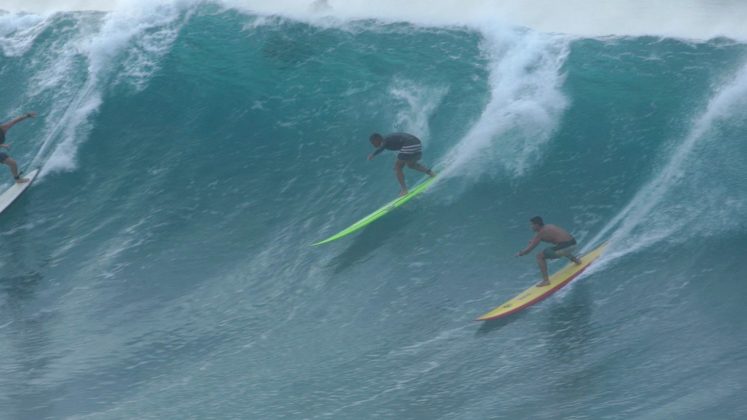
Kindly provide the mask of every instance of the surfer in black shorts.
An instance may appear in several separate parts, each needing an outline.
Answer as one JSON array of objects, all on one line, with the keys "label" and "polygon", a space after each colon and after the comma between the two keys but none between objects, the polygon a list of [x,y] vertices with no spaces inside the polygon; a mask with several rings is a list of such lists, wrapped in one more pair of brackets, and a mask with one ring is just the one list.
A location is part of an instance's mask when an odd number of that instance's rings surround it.
[{"label": "surfer in black shorts", "polygon": [[545,225],[541,217],[537,216],[530,219],[531,225],[531,229],[537,233],[527,247],[516,254],[517,257],[525,255],[530,252],[542,241],[554,244],[552,247],[548,247],[538,254],[536,258],[544,281],[537,284],[538,287],[545,286],[550,284],[548,275],[546,259],[557,259],[565,257],[579,265],[583,262],[574,254],[576,249],[576,240],[565,230],[557,226],[549,224]]},{"label": "surfer in black shorts", "polygon": [[404,133],[396,133],[390,134],[385,137],[378,133],[373,133],[370,137],[370,143],[377,149],[367,157],[370,161],[377,155],[386,149],[389,150],[399,151],[394,167],[397,179],[401,187],[400,196],[406,195],[408,191],[404,178],[403,169],[405,165],[412,169],[425,173],[432,177],[436,175],[433,171],[419,164],[422,154],[422,143],[418,138],[410,134]]},{"label": "surfer in black shorts", "polygon": [[[0,125],[0,148],[9,149],[11,144],[5,144],[5,136],[8,130],[17,123],[29,118],[34,118],[37,114],[33,112],[29,112],[10,121],[4,124]],[[18,170],[16,161],[9,157],[8,153],[0,152],[0,163],[7,165],[10,169],[10,170],[17,184],[25,183],[29,181],[27,178],[22,178]]]}]

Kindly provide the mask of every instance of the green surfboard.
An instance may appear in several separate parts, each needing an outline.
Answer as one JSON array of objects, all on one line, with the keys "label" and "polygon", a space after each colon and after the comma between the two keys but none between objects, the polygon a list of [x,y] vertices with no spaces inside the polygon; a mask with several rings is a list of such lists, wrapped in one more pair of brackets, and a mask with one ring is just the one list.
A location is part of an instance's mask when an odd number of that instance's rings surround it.
[{"label": "green surfboard", "polygon": [[313,246],[324,244],[331,242],[356,232],[387,214],[394,209],[404,204],[424,191],[435,179],[435,177],[430,177],[409,191],[409,193],[392,201],[338,233],[328,238],[313,244]]}]

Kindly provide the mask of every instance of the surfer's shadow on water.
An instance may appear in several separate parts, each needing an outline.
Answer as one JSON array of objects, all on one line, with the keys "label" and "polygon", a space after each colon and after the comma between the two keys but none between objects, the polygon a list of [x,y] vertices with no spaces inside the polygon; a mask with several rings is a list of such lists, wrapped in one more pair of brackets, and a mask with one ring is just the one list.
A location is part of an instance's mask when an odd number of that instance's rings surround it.
[{"label": "surfer's shadow on water", "polygon": [[591,285],[584,283],[573,285],[567,293],[557,297],[557,301],[549,302],[550,306],[544,315],[545,321],[540,323],[541,328],[546,332],[551,343],[548,349],[555,357],[573,358],[586,348],[595,335],[592,325],[592,300],[590,296]]},{"label": "surfer's shadow on water", "polygon": [[382,220],[377,223],[376,227],[363,229],[356,236],[352,238],[352,244],[346,248],[342,253],[331,259],[327,266],[334,269],[334,274],[338,274],[353,266],[363,262],[370,258],[375,251],[390,242],[393,237],[399,235],[407,235],[407,226],[416,221],[417,210],[403,210],[396,214]]}]

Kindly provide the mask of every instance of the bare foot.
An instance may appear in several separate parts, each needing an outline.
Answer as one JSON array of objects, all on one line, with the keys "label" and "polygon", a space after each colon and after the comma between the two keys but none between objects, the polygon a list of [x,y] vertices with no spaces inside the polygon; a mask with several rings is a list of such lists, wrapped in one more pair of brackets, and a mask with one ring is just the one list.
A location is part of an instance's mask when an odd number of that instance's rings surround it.
[{"label": "bare foot", "polygon": [[29,182],[29,179],[27,178],[19,178],[18,180],[17,178],[15,182],[18,184],[23,184]]},{"label": "bare foot", "polygon": [[536,287],[541,287],[546,286],[552,284],[548,281],[543,280],[543,281],[540,282],[536,284]]},{"label": "bare foot", "polygon": [[582,261],[577,257],[575,257],[571,260],[577,265],[581,265],[582,263]]},{"label": "bare foot", "polygon": [[436,173],[434,171],[430,170],[426,173],[431,177],[435,177],[436,175]]},{"label": "bare foot", "polygon": [[410,192],[406,189],[402,189],[400,193],[400,197],[407,195]]}]

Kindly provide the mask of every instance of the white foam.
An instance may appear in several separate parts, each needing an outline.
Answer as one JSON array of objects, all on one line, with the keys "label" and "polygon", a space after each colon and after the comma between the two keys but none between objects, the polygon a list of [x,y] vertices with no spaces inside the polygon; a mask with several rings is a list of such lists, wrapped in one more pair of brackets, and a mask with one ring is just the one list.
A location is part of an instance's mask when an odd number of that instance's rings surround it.
[{"label": "white foam", "polygon": [[[98,110],[105,90],[115,84],[125,82],[132,84],[137,89],[142,89],[150,76],[157,68],[157,60],[169,50],[188,10],[193,1],[170,2],[163,4],[140,0],[122,3],[109,13],[97,19],[91,19],[95,24],[83,23],[83,19],[77,21],[76,34],[61,41],[63,45],[49,49],[48,56],[42,58],[47,64],[36,66],[38,73],[32,75],[28,95],[32,97],[48,91],[54,92],[52,104],[43,117],[47,125],[41,137],[43,143],[32,165],[46,162],[42,175],[58,170],[71,170],[75,168],[78,145],[85,140],[91,127],[90,120]],[[81,77],[81,63],[85,63],[87,72]],[[23,15],[17,15],[15,19],[22,19]]]},{"label": "white foam", "polygon": [[4,56],[21,56],[31,48],[33,41],[46,26],[46,20],[40,16],[30,15],[0,14],[0,47]]},{"label": "white foam", "polygon": [[[90,87],[87,94],[81,95],[76,102],[76,106],[68,107],[66,112],[61,120],[66,124],[58,126],[62,133],[62,141],[54,145],[54,151],[45,163],[41,175],[57,171],[68,171],[76,168],[76,159],[79,142],[86,137],[91,128],[89,121],[90,116],[97,111],[102,102],[99,91]],[[46,151],[46,147],[42,147],[40,151],[40,155]],[[48,140],[52,139],[51,135]]]},{"label": "white foam", "polygon": [[[719,35],[747,41],[747,2],[736,0],[600,0],[568,0],[561,2],[554,0],[440,0],[436,2],[429,0],[376,0],[223,0],[216,3],[264,14],[278,14],[301,19],[311,19],[321,16],[330,16],[340,19],[366,19],[370,18],[438,25],[467,25],[480,21],[503,21],[545,32],[572,34],[582,36],[624,35],[629,36],[651,35],[698,39],[709,39]],[[131,0],[0,0],[0,9],[15,11],[23,10],[39,13],[67,10],[112,10],[134,2]],[[160,0],[163,5],[174,1]]]},{"label": "white foam", "polygon": [[15,12],[25,12],[45,14],[50,14],[62,11],[104,11],[111,10],[117,7],[121,0],[109,0],[105,1],[97,0],[0,0],[0,10]]},{"label": "white foam", "polygon": [[490,74],[489,79],[490,99],[478,120],[452,150],[446,154],[447,159],[438,166],[444,168],[441,175],[481,176],[492,168],[497,168],[514,176],[523,176],[535,160],[541,156],[541,148],[550,139],[568,102],[560,90],[564,78],[561,69],[568,52],[567,40],[542,34],[506,28],[486,27],[482,30],[485,37],[483,48],[490,61]]},{"label": "white foam", "polygon": [[390,88],[389,92],[393,99],[397,103],[404,103],[405,106],[396,106],[401,110],[398,114],[394,126],[394,130],[416,133],[425,143],[429,137],[429,127],[428,120],[441,103],[448,90],[446,87],[433,86],[435,87],[424,86],[412,81],[398,79],[394,81]]},{"label": "white foam", "polygon": [[[747,185],[743,175],[745,165],[744,161],[724,166],[714,165],[743,148],[742,132],[747,125],[742,113],[747,105],[747,64],[733,78],[714,94],[703,111],[694,120],[689,133],[675,147],[673,151],[666,151],[666,161],[658,172],[636,195],[627,206],[610,221],[589,243],[597,242],[611,234],[612,249],[619,252],[610,256],[622,255],[643,249],[663,240],[674,241],[686,241],[698,236],[709,236],[734,227],[734,221],[747,219],[747,197],[744,192]],[[720,130],[731,125],[742,127],[731,135],[723,135]],[[729,177],[728,170],[735,171],[734,177]],[[725,184],[733,184],[734,187],[719,188]],[[715,175],[708,172],[714,169],[719,172]]]},{"label": "white foam", "polygon": [[[109,65],[113,57],[121,53],[126,47],[134,45],[142,49],[160,53],[167,49],[173,40],[175,29],[173,25],[180,15],[180,8],[173,2],[152,2],[143,0],[131,1],[124,3],[120,3],[118,7],[109,13],[99,33],[89,39],[86,44],[82,46],[87,53],[89,60],[90,73],[99,76],[105,66]],[[127,68],[132,73],[138,73],[137,69]],[[139,58],[138,63],[147,62],[147,59]],[[187,5],[187,1],[177,2]]]}]

